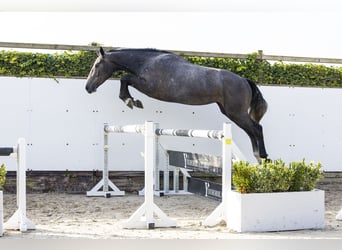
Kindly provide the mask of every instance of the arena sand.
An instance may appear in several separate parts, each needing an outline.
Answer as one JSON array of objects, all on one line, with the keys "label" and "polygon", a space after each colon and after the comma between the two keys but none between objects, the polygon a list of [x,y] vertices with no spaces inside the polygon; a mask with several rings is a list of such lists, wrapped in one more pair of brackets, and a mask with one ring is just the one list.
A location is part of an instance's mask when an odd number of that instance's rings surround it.
[{"label": "arena sand", "polygon": [[[200,224],[215,208],[220,202],[211,199],[194,195],[188,196],[171,196],[155,197],[155,203],[171,218],[177,220],[177,228],[157,228],[152,230],[144,229],[124,229],[122,225],[143,202],[144,198],[133,194],[129,194],[123,197],[113,197],[109,198],[99,197],[87,197],[81,194],[63,194],[59,193],[27,194],[27,216],[36,226],[36,230],[30,230],[26,233],[12,230],[5,230],[3,239],[130,239],[342,239],[342,222],[335,219],[337,213],[342,207],[342,191],[326,191],[325,196],[326,201],[325,222],[325,228],[318,230],[304,230],[280,232],[254,233],[237,233],[226,228],[224,223],[214,227],[205,227]],[[4,222],[15,211],[16,203],[16,195],[4,193]]]}]

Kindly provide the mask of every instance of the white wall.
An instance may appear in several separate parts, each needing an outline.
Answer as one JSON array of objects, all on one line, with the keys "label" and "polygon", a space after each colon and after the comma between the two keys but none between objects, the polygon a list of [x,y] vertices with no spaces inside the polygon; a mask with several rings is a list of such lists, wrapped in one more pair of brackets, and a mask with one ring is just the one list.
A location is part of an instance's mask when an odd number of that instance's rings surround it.
[{"label": "white wall", "polygon": [[304,158],[308,161],[313,160],[323,162],[325,170],[338,171],[342,171],[342,155],[339,153],[342,148],[342,113],[340,109],[342,106],[342,89],[324,88],[305,88],[273,87],[263,87],[262,90],[269,104],[269,110],[263,121],[264,126],[265,138],[270,156],[273,158],[282,158],[288,161],[297,160]]},{"label": "white wall", "polygon": [[[222,123],[228,120],[220,112],[216,104],[201,106],[191,106],[162,102],[150,98],[130,88],[133,96],[143,102],[145,108],[131,110],[118,98],[119,90],[119,81],[108,81],[90,96],[85,90],[85,80],[60,79],[58,84],[53,79],[0,77],[0,146],[13,146],[19,137],[25,137],[28,144],[28,168],[35,170],[84,170],[103,169],[103,126],[104,122],[117,125],[140,124],[147,120],[158,122],[162,128],[222,129]],[[342,160],[339,156],[339,150],[342,146],[342,117],[338,108],[342,106],[342,89],[297,88],[279,87],[260,87],[269,105],[269,110],[262,121],[264,128],[266,147],[271,158],[276,159],[281,158],[287,161],[306,159],[308,161],[314,160],[323,162],[325,170],[342,171]],[[111,170],[143,170],[143,159],[140,154],[143,150],[143,136],[135,134],[110,134],[110,157],[109,162]],[[220,155],[221,146],[217,141],[205,139],[162,137],[161,142],[167,148],[183,151]],[[250,161],[255,161],[247,135],[240,129],[233,125],[233,139]],[[0,162],[6,162],[8,170],[15,170],[14,158],[1,157]]]}]

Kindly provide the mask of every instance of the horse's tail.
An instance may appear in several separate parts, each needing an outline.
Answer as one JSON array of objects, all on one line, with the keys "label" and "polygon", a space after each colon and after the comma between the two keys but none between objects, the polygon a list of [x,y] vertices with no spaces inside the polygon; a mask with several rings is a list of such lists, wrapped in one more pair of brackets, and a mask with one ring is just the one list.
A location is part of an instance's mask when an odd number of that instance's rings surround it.
[{"label": "horse's tail", "polygon": [[252,98],[250,106],[249,114],[252,119],[256,122],[259,123],[265,113],[266,113],[268,105],[265,99],[264,99],[260,90],[254,82],[250,80],[246,79],[248,82],[252,90]]}]

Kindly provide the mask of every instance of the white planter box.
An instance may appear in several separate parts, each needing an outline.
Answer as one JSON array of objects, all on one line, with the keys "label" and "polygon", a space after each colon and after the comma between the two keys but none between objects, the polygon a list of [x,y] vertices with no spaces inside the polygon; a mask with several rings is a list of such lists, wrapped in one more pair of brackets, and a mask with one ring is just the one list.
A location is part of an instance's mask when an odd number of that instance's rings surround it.
[{"label": "white planter box", "polygon": [[324,195],[324,191],[320,190],[312,190],[314,191],[300,192],[259,193],[243,194],[233,191],[228,193],[228,200],[227,227],[239,232],[255,232],[280,231],[306,229],[320,229],[324,227],[324,216],[325,210]]},{"label": "white planter box", "polygon": [[0,191],[0,237],[3,236],[3,191]]}]

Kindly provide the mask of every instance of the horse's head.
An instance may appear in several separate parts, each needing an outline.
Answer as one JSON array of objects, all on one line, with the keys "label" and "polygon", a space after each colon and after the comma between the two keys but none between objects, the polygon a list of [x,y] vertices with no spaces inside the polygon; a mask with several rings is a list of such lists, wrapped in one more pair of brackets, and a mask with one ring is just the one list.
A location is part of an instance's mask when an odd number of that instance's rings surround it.
[{"label": "horse's head", "polygon": [[112,62],[109,59],[102,47],[100,49],[98,58],[96,59],[90,72],[87,79],[86,85],[86,89],[88,93],[92,93],[96,91],[98,87],[108,79],[113,73],[116,69],[116,65]]}]

